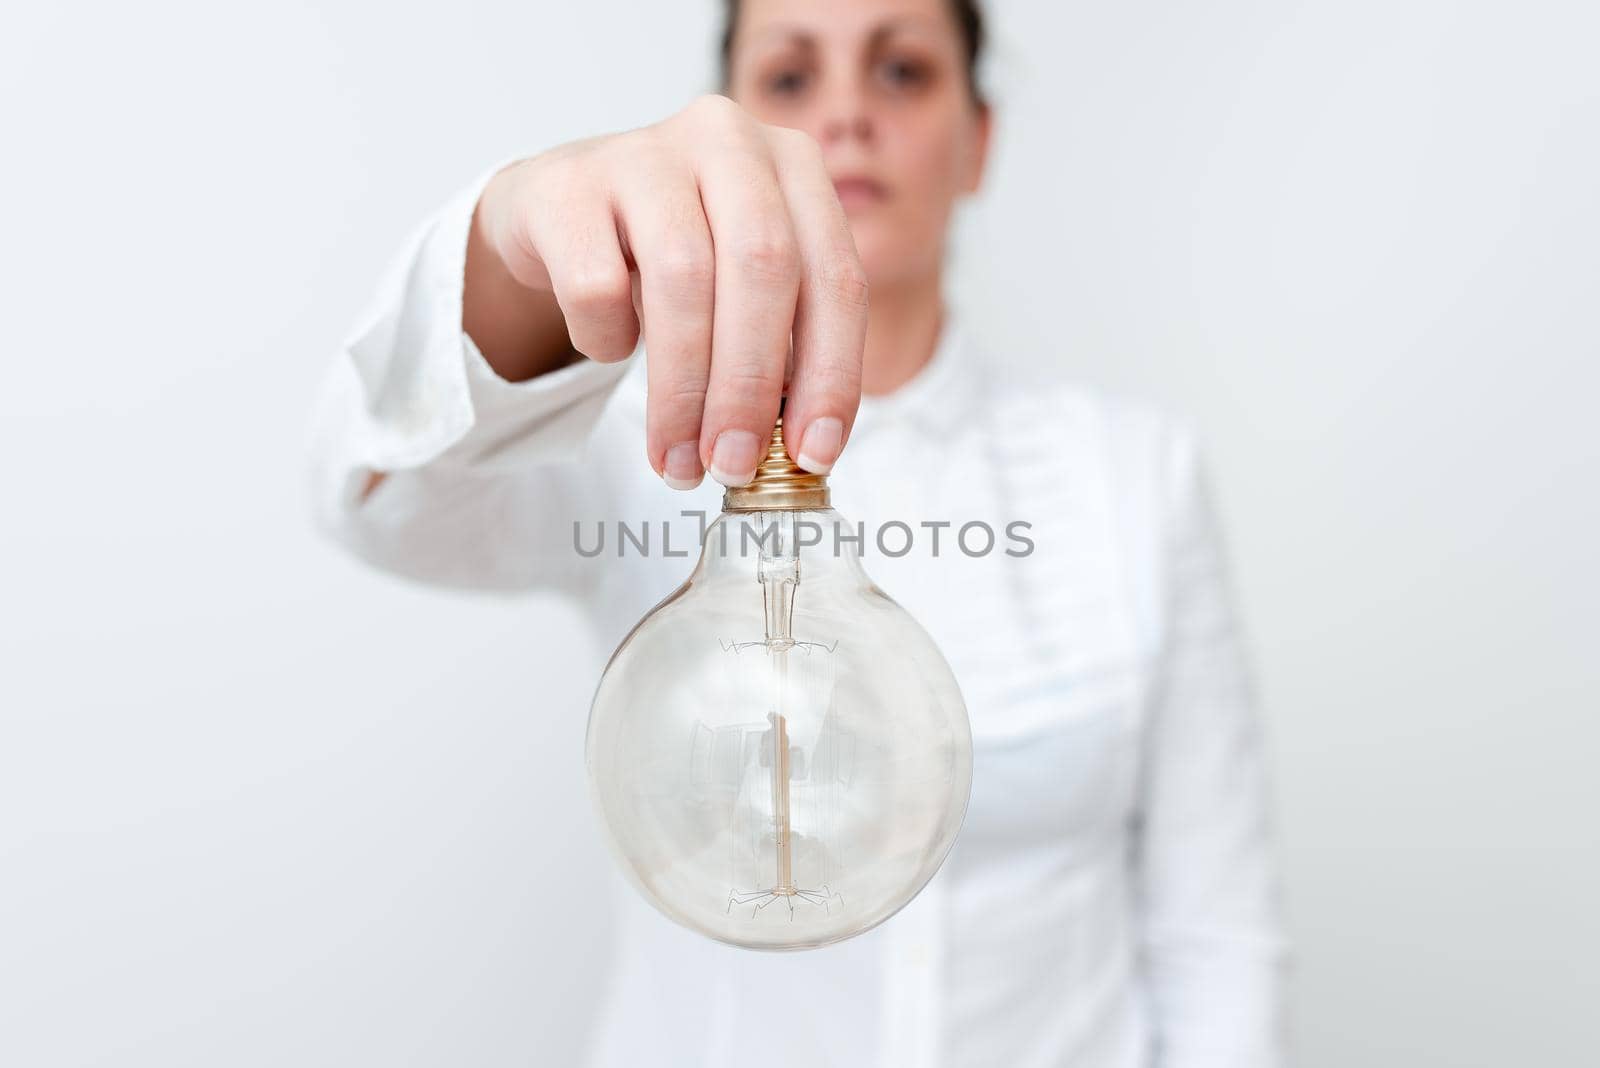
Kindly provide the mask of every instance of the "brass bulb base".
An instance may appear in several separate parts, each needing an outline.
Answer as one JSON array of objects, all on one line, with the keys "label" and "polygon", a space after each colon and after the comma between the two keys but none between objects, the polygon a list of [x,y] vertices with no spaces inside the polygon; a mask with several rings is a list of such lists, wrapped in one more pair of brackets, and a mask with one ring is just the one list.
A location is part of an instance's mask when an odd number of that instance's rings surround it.
[{"label": "brass bulb base", "polygon": [[783,424],[781,414],[773,429],[767,452],[759,462],[754,478],[747,485],[726,488],[722,506],[725,512],[750,512],[824,509],[830,507],[830,495],[825,476],[806,472],[787,455],[783,434]]}]

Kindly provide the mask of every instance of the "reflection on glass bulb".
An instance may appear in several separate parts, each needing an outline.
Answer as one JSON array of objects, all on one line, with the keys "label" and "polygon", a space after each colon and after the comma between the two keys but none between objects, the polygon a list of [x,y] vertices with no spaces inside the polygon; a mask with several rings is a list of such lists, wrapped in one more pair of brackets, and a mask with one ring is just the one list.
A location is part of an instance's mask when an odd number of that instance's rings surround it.
[{"label": "reflection on glass bulb", "polygon": [[699,562],[689,580],[638,623],[611,658],[593,701],[586,744],[591,787],[613,847],[631,881],[664,915],[712,938],[750,948],[789,949],[825,945],[871,929],[909,902],[938,869],[960,829],[970,789],[972,753],[965,708],[954,677],[927,633],[866,576],[848,527],[828,505],[824,480],[795,469],[782,450],[781,423],[755,484],[728,492],[724,514],[708,528]]}]

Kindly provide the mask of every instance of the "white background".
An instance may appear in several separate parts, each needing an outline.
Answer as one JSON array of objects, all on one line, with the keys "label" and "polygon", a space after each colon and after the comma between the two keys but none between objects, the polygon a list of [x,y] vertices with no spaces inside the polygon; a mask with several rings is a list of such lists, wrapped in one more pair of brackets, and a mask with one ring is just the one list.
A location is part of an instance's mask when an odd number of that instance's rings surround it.
[{"label": "white background", "polygon": [[[559,605],[426,591],[365,570],[315,538],[306,519],[298,452],[312,388],[406,230],[483,166],[557,141],[658,119],[710,84],[711,4],[655,0],[116,4],[10,5],[0,17],[3,597],[0,733],[0,1063],[17,1066],[572,1065],[607,947],[602,859],[581,778],[582,726],[593,676]],[[1268,707],[1298,953],[1297,1043],[1311,1068],[1595,1064],[1596,1050],[1600,656],[1596,651],[1600,355],[1600,11],[1591,3],[1373,0],[1064,3],[995,0],[999,149],[988,194],[962,222],[955,293],[977,333],[1007,356],[1162,400],[1194,418],[1209,441]]]}]

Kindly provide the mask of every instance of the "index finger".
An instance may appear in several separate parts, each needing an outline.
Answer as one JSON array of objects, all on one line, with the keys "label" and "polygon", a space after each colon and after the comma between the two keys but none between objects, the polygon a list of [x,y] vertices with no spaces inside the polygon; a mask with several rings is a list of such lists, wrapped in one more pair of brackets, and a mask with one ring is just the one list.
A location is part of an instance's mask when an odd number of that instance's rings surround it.
[{"label": "index finger", "polygon": [[867,319],[868,285],[844,213],[816,142],[803,132],[775,128],[770,132],[780,183],[800,249],[803,269],[793,327],[793,367],[784,414],[786,446],[792,459],[804,469],[819,474],[831,471],[849,435],[859,404]]}]

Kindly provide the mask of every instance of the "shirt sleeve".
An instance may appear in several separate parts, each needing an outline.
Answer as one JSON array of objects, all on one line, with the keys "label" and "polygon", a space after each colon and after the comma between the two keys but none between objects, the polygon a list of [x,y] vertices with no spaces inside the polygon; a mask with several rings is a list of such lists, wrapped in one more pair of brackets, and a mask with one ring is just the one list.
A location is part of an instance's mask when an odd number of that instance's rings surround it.
[{"label": "shirt sleeve", "polygon": [[[471,589],[580,591],[590,574],[567,542],[569,518],[604,503],[605,481],[580,469],[607,402],[633,360],[603,365],[585,360],[521,383],[500,379],[461,326],[467,239],[476,203],[489,171],[455,197],[411,236],[380,288],[376,300],[325,373],[312,414],[307,451],[312,513],[319,530],[374,566],[426,582]],[[380,471],[385,479],[368,493],[369,478]]]},{"label": "shirt sleeve", "polygon": [[1158,1066],[1165,1068],[1276,1068],[1286,1063],[1285,993],[1287,949],[1255,695],[1208,483],[1193,438],[1184,430],[1171,430],[1158,450],[1157,514],[1164,515],[1158,545],[1162,607],[1144,760],[1136,877],[1142,911],[1145,977],[1153,1018]]}]

